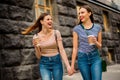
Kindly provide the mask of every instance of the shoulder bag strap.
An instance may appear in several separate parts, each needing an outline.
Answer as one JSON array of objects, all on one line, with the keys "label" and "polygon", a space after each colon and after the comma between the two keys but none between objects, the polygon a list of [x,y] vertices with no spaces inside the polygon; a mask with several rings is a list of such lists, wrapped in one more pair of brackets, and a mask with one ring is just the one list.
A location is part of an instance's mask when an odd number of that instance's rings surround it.
[{"label": "shoulder bag strap", "polygon": [[57,38],[56,30],[54,30],[54,33],[57,46],[58,52],[61,52],[59,50]]}]

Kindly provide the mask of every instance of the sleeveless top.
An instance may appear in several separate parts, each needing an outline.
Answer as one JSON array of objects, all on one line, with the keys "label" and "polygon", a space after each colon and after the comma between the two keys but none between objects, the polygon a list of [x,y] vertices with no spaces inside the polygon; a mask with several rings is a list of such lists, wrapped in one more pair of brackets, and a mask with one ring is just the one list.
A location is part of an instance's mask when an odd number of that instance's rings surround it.
[{"label": "sleeveless top", "polygon": [[[38,46],[39,44],[41,54],[50,54],[53,53],[51,54],[58,53],[58,48],[57,50],[58,43],[56,43],[55,35],[55,33],[57,37],[57,41],[60,40],[62,40],[60,32],[57,30],[53,30],[52,35],[49,37],[50,38],[44,41],[41,40],[42,36],[38,34],[37,36],[38,36],[40,40]],[[36,36],[35,34],[33,37],[33,40]]]},{"label": "sleeveless top", "polygon": [[94,45],[89,45],[88,41],[88,37],[86,36],[90,35],[94,35],[97,39],[98,37],[98,33],[100,32],[101,28],[102,27],[98,24],[93,23],[93,26],[89,29],[85,29],[85,31],[82,25],[83,24],[80,24],[74,27],[73,32],[76,32],[78,35],[78,40],[79,38],[78,43],[79,41],[78,46],[78,51],[81,52],[88,53],[96,49],[96,46]]}]

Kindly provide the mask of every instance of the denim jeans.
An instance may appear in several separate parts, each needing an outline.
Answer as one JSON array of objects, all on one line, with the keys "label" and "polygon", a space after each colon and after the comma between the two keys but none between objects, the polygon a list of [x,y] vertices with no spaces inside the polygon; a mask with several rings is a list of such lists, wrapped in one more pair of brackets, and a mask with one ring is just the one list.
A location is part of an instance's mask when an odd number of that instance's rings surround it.
[{"label": "denim jeans", "polygon": [[88,53],[78,52],[78,67],[80,71],[83,78],[83,80],[102,80],[102,69],[101,65],[102,67],[101,62],[101,58],[100,58],[98,50],[97,49]]},{"label": "denim jeans", "polygon": [[41,59],[39,64],[40,66],[40,72],[42,80],[62,80],[63,76],[63,70],[62,63],[61,59],[60,54],[57,54],[57,55],[50,57],[41,56]]}]

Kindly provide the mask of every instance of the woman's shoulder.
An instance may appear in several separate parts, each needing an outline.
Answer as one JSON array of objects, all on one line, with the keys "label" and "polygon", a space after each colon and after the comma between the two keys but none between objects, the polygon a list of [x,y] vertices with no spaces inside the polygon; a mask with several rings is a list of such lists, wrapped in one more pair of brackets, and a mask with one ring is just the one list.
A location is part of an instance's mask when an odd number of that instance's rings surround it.
[{"label": "woman's shoulder", "polygon": [[33,35],[33,39],[37,38],[38,36],[39,35],[35,34]]},{"label": "woman's shoulder", "polygon": [[101,25],[97,23],[94,23],[95,28],[99,29],[100,31],[102,29]]},{"label": "woman's shoulder", "polygon": [[33,39],[38,38],[39,35],[40,37],[40,33],[37,33],[33,35]]},{"label": "woman's shoulder", "polygon": [[79,24],[74,27],[75,28],[80,28],[81,24]]},{"label": "woman's shoulder", "polygon": [[54,31],[56,34],[60,34],[60,31],[58,30],[54,30]]},{"label": "woman's shoulder", "polygon": [[94,23],[94,26],[99,27],[101,27],[101,25],[97,23]]},{"label": "woman's shoulder", "polygon": [[79,24],[80,25],[76,25],[73,29],[73,31],[77,32],[78,31],[82,29],[81,25]]}]

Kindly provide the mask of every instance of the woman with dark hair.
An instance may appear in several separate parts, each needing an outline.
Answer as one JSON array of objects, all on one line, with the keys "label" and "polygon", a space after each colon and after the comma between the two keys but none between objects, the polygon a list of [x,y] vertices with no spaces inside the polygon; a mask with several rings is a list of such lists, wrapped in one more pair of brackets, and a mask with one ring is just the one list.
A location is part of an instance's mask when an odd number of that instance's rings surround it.
[{"label": "woman with dark hair", "polygon": [[[40,59],[39,65],[40,71],[41,76],[42,80],[62,80],[63,76],[63,70],[61,58],[61,56],[66,66],[68,73],[71,74],[71,68],[68,61],[66,53],[63,47],[61,34],[60,33],[58,30],[54,30],[52,24],[53,23],[52,18],[49,14],[45,13],[42,13],[33,26],[32,26],[28,28],[24,31],[23,30],[22,34],[26,34],[37,28],[39,29],[39,32],[33,36],[33,44],[35,48],[36,53],[36,57],[39,59]],[[58,49],[59,47],[59,51]]]},{"label": "woman with dark hair", "polygon": [[71,67],[73,72],[75,72],[74,66],[77,54],[78,56],[78,67],[80,71],[83,78],[83,80],[101,80],[102,78],[102,74],[101,59],[99,55],[98,47],[99,48],[101,48],[102,44],[102,36],[101,32],[102,34],[101,26],[98,24],[94,23],[92,10],[91,10],[90,6],[86,5],[84,5],[80,7],[79,12],[79,17],[80,21],[78,25],[74,27],[73,32],[73,47],[72,60]]}]

